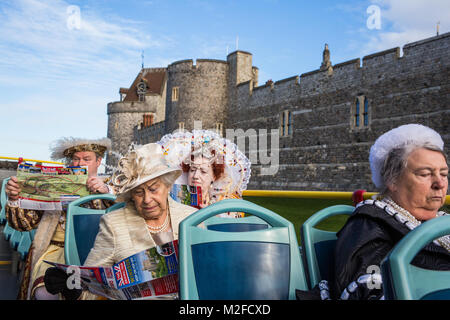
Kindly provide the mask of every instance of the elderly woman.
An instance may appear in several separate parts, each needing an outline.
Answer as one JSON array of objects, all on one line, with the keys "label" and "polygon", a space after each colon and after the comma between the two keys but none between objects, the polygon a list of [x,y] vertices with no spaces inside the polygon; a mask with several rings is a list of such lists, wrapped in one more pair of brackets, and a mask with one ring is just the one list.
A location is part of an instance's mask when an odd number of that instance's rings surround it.
[{"label": "elderly woman", "polygon": [[[337,234],[338,238],[334,254],[334,275],[330,281],[330,293],[325,280],[315,289],[317,294],[322,289],[322,297],[327,296],[337,299],[383,299],[382,280],[379,274],[374,276],[372,274],[380,270],[380,263],[393,247],[409,232],[425,221],[447,213],[438,210],[444,205],[448,184],[448,167],[442,139],[438,133],[427,127],[417,124],[407,124],[391,130],[379,137],[371,148],[369,157],[373,183],[380,191],[380,200],[367,200],[359,203],[354,212],[345,225]],[[450,237],[446,236],[435,240],[423,248],[411,263],[420,268],[438,270],[450,270]],[[306,298],[306,294],[299,291],[298,298]]]},{"label": "elderly woman", "polygon": [[[181,173],[180,168],[168,166],[163,155],[161,146],[156,144],[147,144],[129,152],[126,156],[119,160],[118,170],[113,174],[112,181],[118,192],[118,201],[126,201],[126,207],[106,214],[101,219],[98,233],[94,245],[85,262],[85,266],[110,266],[134,254],[159,244],[178,238],[178,223],[198,209],[175,202],[168,195],[173,183]],[[95,298],[91,294],[84,292],[81,299],[88,299]]]}]

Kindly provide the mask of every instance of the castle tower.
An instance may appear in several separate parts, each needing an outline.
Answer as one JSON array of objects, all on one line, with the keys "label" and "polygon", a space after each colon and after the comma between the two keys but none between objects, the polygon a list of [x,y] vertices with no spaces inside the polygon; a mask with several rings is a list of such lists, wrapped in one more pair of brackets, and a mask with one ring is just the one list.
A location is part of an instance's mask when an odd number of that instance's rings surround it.
[{"label": "castle tower", "polygon": [[108,119],[107,137],[111,139],[113,153],[108,154],[106,160],[107,166],[115,166],[118,160],[118,154],[125,155],[133,140],[134,127],[143,123],[147,123],[149,118],[152,122],[160,122],[165,120],[166,74],[166,68],[144,68],[139,73],[129,88],[120,88],[120,101],[108,103],[107,109]]},{"label": "castle tower", "polygon": [[227,128],[231,128],[233,121],[234,123],[233,117],[234,109],[237,105],[237,86],[242,83],[246,82],[251,81],[250,87],[256,87],[258,84],[258,68],[252,66],[252,54],[248,52],[242,51],[236,51],[231,53],[227,56],[228,70],[228,110],[227,115],[228,115],[226,123]]},{"label": "castle tower", "polygon": [[166,100],[166,133],[171,133],[178,129],[184,129],[189,131],[194,129],[194,121],[201,121],[201,129],[210,129],[223,128],[224,119],[226,115],[227,97],[227,84],[228,66],[225,61],[215,60],[197,59],[196,65],[193,65],[193,60],[184,60],[172,63],[168,67],[167,97]]}]

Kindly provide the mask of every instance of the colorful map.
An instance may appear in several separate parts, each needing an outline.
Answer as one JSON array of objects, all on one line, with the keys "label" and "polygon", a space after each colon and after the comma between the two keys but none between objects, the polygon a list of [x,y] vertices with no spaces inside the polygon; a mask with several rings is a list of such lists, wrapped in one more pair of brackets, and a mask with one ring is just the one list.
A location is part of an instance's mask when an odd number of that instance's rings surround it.
[{"label": "colorful map", "polygon": [[17,176],[18,182],[21,187],[21,191],[19,195],[20,207],[27,209],[54,210],[61,208],[61,199],[66,196],[81,197],[89,195],[89,191],[86,187],[86,183],[88,178],[87,171],[83,171],[64,168],[64,171],[59,168],[58,172],[48,173],[43,170],[33,170],[33,168],[17,169]]},{"label": "colorful map", "polygon": [[21,197],[39,200],[59,201],[62,194],[63,195],[73,195],[86,196],[90,194],[86,187],[88,175],[49,175],[29,173],[22,172],[18,172],[18,181],[21,186],[22,190],[20,194]]}]

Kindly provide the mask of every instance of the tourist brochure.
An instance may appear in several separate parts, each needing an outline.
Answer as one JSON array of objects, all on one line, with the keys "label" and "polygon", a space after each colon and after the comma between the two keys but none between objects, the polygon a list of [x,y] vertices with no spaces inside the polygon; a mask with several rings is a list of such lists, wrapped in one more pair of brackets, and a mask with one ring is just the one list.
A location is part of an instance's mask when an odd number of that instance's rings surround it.
[{"label": "tourist brochure", "polygon": [[81,288],[86,289],[95,294],[114,300],[128,300],[157,299],[166,296],[173,298],[177,296],[179,290],[178,279],[178,240],[173,240],[142,251],[122,260],[111,267],[102,267],[74,266],[44,261],[70,274],[68,281],[76,284],[76,280],[72,275],[79,275]]},{"label": "tourist brochure", "polygon": [[17,176],[18,182],[21,187],[21,191],[19,195],[19,206],[24,209],[43,210],[62,210],[67,207],[68,203],[80,197],[90,195],[86,185],[88,174],[87,167],[77,166],[62,166],[56,167],[48,166],[32,165],[28,163],[19,163],[17,171]]},{"label": "tourist brochure", "polygon": [[202,202],[202,191],[200,186],[193,186],[182,184],[174,184],[170,192],[170,195],[174,200],[183,204],[199,208],[199,204],[203,203]]}]

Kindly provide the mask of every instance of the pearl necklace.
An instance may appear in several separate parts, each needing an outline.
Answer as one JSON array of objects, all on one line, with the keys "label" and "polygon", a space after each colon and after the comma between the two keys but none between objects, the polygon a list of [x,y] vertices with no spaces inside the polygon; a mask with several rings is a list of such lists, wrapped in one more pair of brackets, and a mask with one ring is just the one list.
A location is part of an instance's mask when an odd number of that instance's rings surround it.
[{"label": "pearl necklace", "polygon": [[146,225],[149,231],[149,232],[154,234],[159,233],[164,230],[167,226],[169,222],[169,209],[166,214],[166,216],[165,220],[162,225],[155,227],[149,226],[147,223]]},{"label": "pearl necklace", "polygon": [[[407,223],[406,226],[411,230],[412,230],[421,224],[421,221],[420,221],[414,217],[411,213],[399,205],[395,202],[389,197],[385,197],[382,201],[393,208],[397,213],[401,215],[411,223],[411,224]],[[434,242],[438,244],[449,252],[450,252],[450,236],[447,235],[437,239]]]}]

